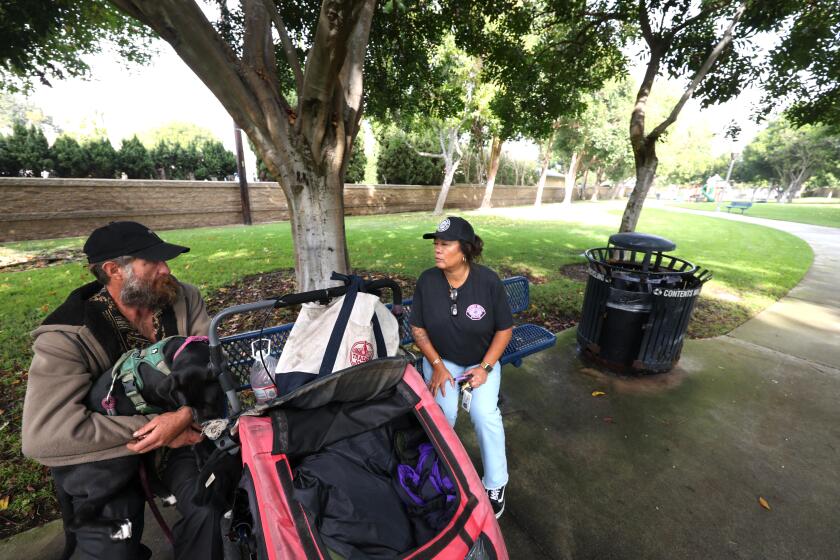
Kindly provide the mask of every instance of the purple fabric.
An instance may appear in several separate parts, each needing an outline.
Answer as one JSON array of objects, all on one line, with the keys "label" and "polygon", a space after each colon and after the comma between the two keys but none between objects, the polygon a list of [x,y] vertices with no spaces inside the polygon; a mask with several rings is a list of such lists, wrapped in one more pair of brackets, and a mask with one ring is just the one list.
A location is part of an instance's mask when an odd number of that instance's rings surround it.
[{"label": "purple fabric", "polygon": [[397,469],[400,486],[415,505],[424,506],[431,500],[445,495],[445,501],[449,503],[455,499],[455,488],[453,483],[442,471],[436,452],[431,444],[425,443],[419,446],[419,456],[416,467],[404,464],[398,465]]}]

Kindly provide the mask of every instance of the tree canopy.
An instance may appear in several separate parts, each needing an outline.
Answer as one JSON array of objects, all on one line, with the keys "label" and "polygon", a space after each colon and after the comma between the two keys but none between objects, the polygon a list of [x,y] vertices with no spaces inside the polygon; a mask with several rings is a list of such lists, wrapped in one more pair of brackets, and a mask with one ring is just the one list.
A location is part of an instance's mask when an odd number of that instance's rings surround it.
[{"label": "tree canopy", "polygon": [[0,65],[0,85],[13,91],[28,89],[35,81],[50,85],[52,80],[89,75],[89,67],[82,56],[101,52],[104,48],[113,48],[123,60],[147,62],[151,53],[150,44],[153,34],[135,20],[121,13],[106,2],[97,0],[5,0],[0,8]]}]

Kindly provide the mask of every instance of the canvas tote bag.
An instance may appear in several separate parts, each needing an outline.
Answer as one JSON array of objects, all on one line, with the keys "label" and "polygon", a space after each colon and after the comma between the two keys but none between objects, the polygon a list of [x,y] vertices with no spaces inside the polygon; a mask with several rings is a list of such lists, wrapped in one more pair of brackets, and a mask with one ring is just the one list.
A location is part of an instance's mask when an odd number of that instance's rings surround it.
[{"label": "canvas tote bag", "polygon": [[324,306],[316,303],[304,304],[285,344],[274,373],[303,372],[318,374],[330,373],[363,363],[378,357],[395,356],[399,345],[399,326],[397,320],[377,296],[360,291],[364,286],[363,280],[355,276],[334,275],[334,279],[345,279],[348,283],[347,293]]}]

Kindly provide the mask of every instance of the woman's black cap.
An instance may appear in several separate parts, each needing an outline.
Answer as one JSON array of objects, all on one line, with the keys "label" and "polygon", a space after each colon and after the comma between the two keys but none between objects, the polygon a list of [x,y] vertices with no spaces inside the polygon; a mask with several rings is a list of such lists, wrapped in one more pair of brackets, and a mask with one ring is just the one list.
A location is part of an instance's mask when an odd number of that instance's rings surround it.
[{"label": "woman's black cap", "polygon": [[160,237],[147,227],[139,223],[130,221],[118,221],[112,222],[93,231],[85,243],[83,250],[87,257],[89,263],[98,263],[123,256],[130,256],[152,261],[165,261],[174,258],[183,253],[188,252],[190,248],[164,242]]},{"label": "woman's black cap", "polygon": [[436,232],[424,234],[422,238],[427,239],[458,240],[473,243],[475,242],[475,234],[473,228],[465,219],[459,217],[451,216],[441,221],[438,226]]}]

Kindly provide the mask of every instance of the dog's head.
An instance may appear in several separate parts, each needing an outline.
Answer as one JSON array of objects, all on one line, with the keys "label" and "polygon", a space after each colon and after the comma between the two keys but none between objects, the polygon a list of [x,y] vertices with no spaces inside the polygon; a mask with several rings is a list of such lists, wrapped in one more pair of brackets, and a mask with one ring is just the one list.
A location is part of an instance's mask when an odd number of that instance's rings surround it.
[{"label": "dog's head", "polygon": [[209,346],[205,338],[185,337],[174,337],[163,346],[164,360],[172,373],[167,375],[145,363],[139,365],[139,372],[144,382],[143,396],[151,403],[169,410],[173,410],[185,404],[195,409],[200,420],[220,417],[223,413],[223,394],[217,380],[213,377],[209,365]]}]

